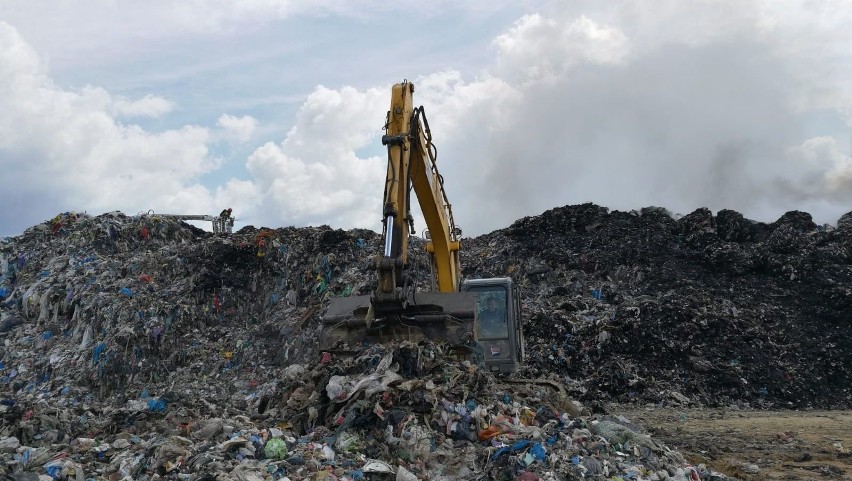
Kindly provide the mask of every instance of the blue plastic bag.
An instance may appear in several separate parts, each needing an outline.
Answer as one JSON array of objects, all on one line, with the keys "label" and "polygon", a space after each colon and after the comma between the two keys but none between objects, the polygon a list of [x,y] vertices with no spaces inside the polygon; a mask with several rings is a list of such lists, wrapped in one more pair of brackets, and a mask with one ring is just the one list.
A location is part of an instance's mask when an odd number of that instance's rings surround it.
[{"label": "blue plastic bag", "polygon": [[93,363],[98,364],[100,360],[102,355],[107,348],[107,343],[101,343],[93,348]]},{"label": "blue plastic bag", "polygon": [[154,412],[161,412],[161,413],[166,411],[167,404],[165,400],[161,399],[150,399],[147,404],[148,410]]},{"label": "blue plastic bag", "polygon": [[544,447],[539,443],[534,443],[530,449],[530,453],[538,460],[543,462],[546,458],[546,451]]}]

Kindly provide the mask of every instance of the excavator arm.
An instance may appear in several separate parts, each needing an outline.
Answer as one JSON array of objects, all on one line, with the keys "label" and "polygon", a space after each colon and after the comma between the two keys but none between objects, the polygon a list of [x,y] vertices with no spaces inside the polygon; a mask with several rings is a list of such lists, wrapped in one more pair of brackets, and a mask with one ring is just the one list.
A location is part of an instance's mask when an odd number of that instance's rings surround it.
[{"label": "excavator arm", "polygon": [[[435,162],[435,150],[423,107],[414,108],[412,100],[414,85],[406,81],[393,86],[389,111],[386,118],[386,133],[381,140],[389,152],[383,202],[383,250],[373,258],[372,264],[378,273],[378,281],[372,295],[333,298],[322,318],[323,328],[320,337],[321,350],[340,352],[354,351],[376,342],[423,339],[443,340],[462,349],[465,343],[473,342],[475,336],[473,331],[476,307],[476,295],[459,291],[460,281],[459,253],[461,232],[454,223],[451,207],[444,190],[443,181]],[[407,273],[409,238],[414,232],[411,191],[415,194],[430,235],[426,248],[432,258],[433,274],[431,292],[415,292],[414,283]]]},{"label": "excavator arm", "polygon": [[[355,352],[376,343],[405,341],[416,342],[427,339],[446,342],[448,351],[461,358],[480,361],[492,371],[506,373],[514,372],[523,360],[524,354],[519,294],[510,278],[469,279],[460,284],[459,239],[461,232],[455,224],[436,162],[436,152],[423,106],[413,108],[414,85],[405,81],[393,87],[382,143],[387,147],[388,159],[383,202],[383,251],[374,257],[372,265],[378,272],[378,282],[372,295],[333,298],[322,318],[320,350],[340,353]],[[414,232],[411,204],[413,190],[428,229],[426,249],[432,260],[432,292],[414,291],[415,282],[407,276],[409,238]],[[498,301],[503,306],[502,325],[497,317],[489,319],[498,329],[478,323],[477,305],[481,300],[483,304]]]},{"label": "excavator arm", "polygon": [[374,261],[379,274],[379,283],[371,303],[377,314],[403,309],[410,293],[411,282],[404,275],[408,252],[408,238],[414,231],[411,210],[411,191],[414,191],[431,237],[426,247],[432,258],[433,272],[433,284],[440,293],[458,292],[460,272],[459,266],[460,230],[455,226],[450,205],[443,187],[443,179],[437,169],[435,151],[423,106],[414,109],[412,99],[414,85],[408,82],[393,85],[390,109],[387,116],[386,132],[381,141],[388,149],[388,162],[384,193],[383,225],[384,239],[384,253]]}]

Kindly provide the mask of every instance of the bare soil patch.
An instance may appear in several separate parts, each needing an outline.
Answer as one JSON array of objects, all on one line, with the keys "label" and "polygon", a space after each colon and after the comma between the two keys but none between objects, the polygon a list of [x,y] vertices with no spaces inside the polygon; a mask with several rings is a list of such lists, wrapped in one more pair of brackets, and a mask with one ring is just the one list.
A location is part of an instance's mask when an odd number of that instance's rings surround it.
[{"label": "bare soil patch", "polygon": [[852,480],[852,458],[849,451],[852,446],[852,410],[824,411],[752,411],[717,409],[638,408],[618,406],[610,409],[612,413],[622,415],[643,426],[654,436],[672,448],[680,450],[686,459],[695,464],[703,464],[724,474],[747,480]]}]

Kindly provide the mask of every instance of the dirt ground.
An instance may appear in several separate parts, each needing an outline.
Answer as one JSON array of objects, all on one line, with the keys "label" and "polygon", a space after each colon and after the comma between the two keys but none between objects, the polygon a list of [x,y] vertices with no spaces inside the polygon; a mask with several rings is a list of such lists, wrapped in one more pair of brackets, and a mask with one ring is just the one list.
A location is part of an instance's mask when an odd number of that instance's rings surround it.
[{"label": "dirt ground", "polygon": [[852,480],[852,411],[753,411],[714,409],[642,408],[618,406],[611,406],[609,410],[611,414],[624,416],[645,428],[653,437],[662,441],[671,448],[679,450],[689,462],[697,465],[702,463],[719,472],[745,480]]}]

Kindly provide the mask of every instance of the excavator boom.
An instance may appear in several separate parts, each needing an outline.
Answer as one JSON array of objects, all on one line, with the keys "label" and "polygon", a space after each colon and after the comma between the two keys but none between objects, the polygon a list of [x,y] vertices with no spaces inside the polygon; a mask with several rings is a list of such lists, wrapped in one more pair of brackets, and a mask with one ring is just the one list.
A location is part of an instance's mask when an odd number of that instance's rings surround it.
[{"label": "excavator boom", "polygon": [[[383,251],[374,257],[372,264],[379,277],[373,295],[333,299],[323,319],[324,326],[320,342],[322,350],[357,350],[359,346],[389,340],[429,338],[457,342],[471,338],[476,306],[476,297],[459,292],[459,230],[455,225],[436,162],[435,150],[423,107],[413,107],[414,84],[404,82],[393,86],[382,143],[386,146],[388,158],[383,205]],[[411,209],[411,191],[415,194],[431,237],[426,247],[432,261],[434,292],[415,292],[413,280],[408,277],[408,241],[414,230]]]},{"label": "excavator boom", "polygon": [[382,143],[388,148],[388,162],[384,193],[384,253],[375,260],[379,276],[378,288],[373,298],[373,307],[379,311],[395,311],[404,305],[409,281],[403,276],[408,254],[408,239],[413,230],[410,193],[414,190],[431,237],[426,249],[431,255],[434,268],[434,280],[438,291],[448,293],[457,292],[459,287],[459,259],[458,255],[460,230],[456,228],[443,186],[443,179],[437,170],[435,150],[431,140],[431,134],[423,107],[414,108],[412,99],[415,86],[407,81],[393,86],[386,126],[387,133],[382,138]]},{"label": "excavator boom", "polygon": [[[427,339],[445,341],[455,348],[457,353],[468,355],[482,351],[484,345],[477,344],[477,311],[484,298],[481,292],[506,292],[502,299],[505,305],[511,305],[513,291],[504,279],[491,288],[488,280],[480,280],[470,292],[461,292],[459,255],[461,230],[455,225],[452,212],[436,162],[436,153],[424,107],[413,107],[414,85],[406,81],[393,86],[382,143],[387,147],[388,159],[383,206],[383,251],[375,256],[371,264],[378,274],[377,285],[372,295],[332,299],[324,317],[319,347],[324,351],[353,352],[378,342]],[[428,230],[426,249],[432,265],[432,292],[415,292],[413,280],[408,275],[408,240],[414,232],[411,204],[411,191],[414,192]],[[488,342],[495,361],[516,366],[518,357],[513,354],[518,344],[492,337]],[[514,328],[500,330],[508,336],[519,331]],[[512,323],[516,317],[506,316],[504,323]]]}]

